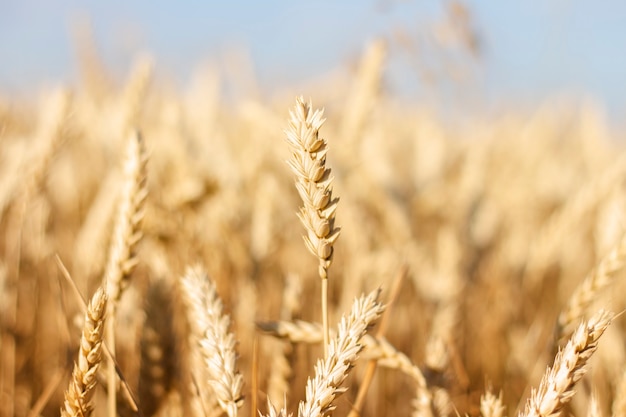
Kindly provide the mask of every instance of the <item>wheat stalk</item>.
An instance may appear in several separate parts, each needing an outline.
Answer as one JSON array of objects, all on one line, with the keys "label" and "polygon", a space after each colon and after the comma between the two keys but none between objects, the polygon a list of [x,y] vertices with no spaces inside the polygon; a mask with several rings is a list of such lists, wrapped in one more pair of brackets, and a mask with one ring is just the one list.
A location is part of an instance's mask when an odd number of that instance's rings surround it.
[{"label": "wheat stalk", "polygon": [[296,101],[295,109],[290,112],[289,126],[285,133],[292,153],[292,158],[287,162],[296,177],[296,187],[304,204],[298,215],[307,232],[304,238],[305,243],[310,252],[319,259],[319,274],[322,281],[322,288],[321,297],[324,334],[324,353],[328,356],[329,329],[328,316],[328,270],[332,262],[333,252],[333,246],[339,235],[340,229],[335,226],[335,214],[338,202],[337,198],[332,199],[332,179],[331,170],[326,167],[327,142],[319,136],[319,130],[324,122],[323,111],[317,110],[313,112],[311,102],[307,103],[300,96]]},{"label": "wheat stalk", "polygon": [[97,374],[102,358],[102,348],[107,298],[105,291],[100,286],[93,296],[88,306],[82,333],[78,358],[73,370],[72,379],[66,392],[64,405],[61,411],[62,417],[89,417],[93,409],[93,405],[91,401],[97,381]]},{"label": "wheat stalk", "polygon": [[319,359],[315,367],[315,377],[308,379],[306,387],[306,400],[299,403],[298,417],[312,417],[325,416],[335,408],[333,402],[337,396],[348,390],[341,386],[362,349],[360,340],[366,333],[368,328],[383,312],[384,306],[376,301],[380,291],[375,291],[366,296],[362,296],[355,300],[350,315],[342,317],[336,336],[329,345],[328,356],[324,359]]},{"label": "wheat stalk", "polygon": [[538,389],[534,389],[524,411],[519,417],[545,417],[557,415],[562,408],[571,398],[574,394],[574,385],[585,375],[587,363],[597,347],[598,340],[611,322],[613,314],[602,310],[589,320],[578,327],[564,349],[557,354],[553,367],[548,369],[541,381]]},{"label": "wheat stalk", "polygon": [[243,403],[242,393],[243,377],[236,369],[235,339],[233,334],[228,331],[230,320],[228,316],[223,313],[222,303],[217,294],[216,289],[206,273],[199,267],[188,268],[181,281],[182,295],[187,308],[187,314],[192,333],[192,337],[204,360],[208,377],[208,383],[214,392],[221,408],[231,417],[237,416],[237,412]]}]

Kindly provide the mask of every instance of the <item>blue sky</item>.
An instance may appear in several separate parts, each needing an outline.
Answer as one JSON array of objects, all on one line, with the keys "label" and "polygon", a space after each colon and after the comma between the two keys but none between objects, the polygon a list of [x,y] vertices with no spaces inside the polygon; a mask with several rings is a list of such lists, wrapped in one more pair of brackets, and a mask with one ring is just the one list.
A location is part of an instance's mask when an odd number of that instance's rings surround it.
[{"label": "blue sky", "polygon": [[[357,57],[368,40],[378,37],[392,39],[399,27],[409,34],[416,34],[442,18],[447,1],[406,0],[286,1],[198,1],[174,2],[138,0],[125,1],[34,0],[12,1],[0,0],[0,91],[14,93],[54,81],[71,82],[77,77],[72,35],[75,24],[80,18],[89,17],[99,49],[107,65],[121,72],[128,67],[136,51],[149,51],[155,58],[157,68],[184,83],[200,63],[220,59],[231,46],[245,46],[251,55],[262,87],[270,89],[279,83],[296,83],[332,70]],[[487,104],[503,101],[535,103],[556,94],[566,94],[574,98],[591,96],[605,103],[614,117],[622,118],[626,113],[626,1],[606,0],[601,2],[556,0],[501,1],[467,0],[467,5],[481,40],[482,54],[479,62],[472,71],[472,94],[482,97]],[[406,52],[396,46],[390,49],[389,85],[397,90],[413,91],[420,96],[419,79],[412,75]]]}]

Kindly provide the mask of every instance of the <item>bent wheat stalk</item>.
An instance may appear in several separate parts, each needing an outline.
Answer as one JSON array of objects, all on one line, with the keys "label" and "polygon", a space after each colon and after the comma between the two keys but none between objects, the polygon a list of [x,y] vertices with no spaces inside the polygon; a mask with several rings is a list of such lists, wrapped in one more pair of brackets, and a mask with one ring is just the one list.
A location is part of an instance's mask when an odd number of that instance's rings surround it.
[{"label": "bent wheat stalk", "polygon": [[322,307],[322,320],[324,331],[324,355],[328,356],[329,331],[328,314],[328,270],[332,262],[333,252],[333,246],[339,235],[340,229],[335,226],[335,214],[339,200],[332,197],[332,179],[331,170],[326,167],[327,142],[319,136],[319,130],[324,122],[323,111],[317,110],[313,113],[311,103],[307,103],[300,96],[296,101],[295,109],[290,112],[289,126],[286,131],[287,141],[291,149],[292,157],[287,163],[296,176],[296,187],[304,204],[299,211],[298,215],[307,232],[304,238],[305,243],[310,252],[319,259],[319,274],[322,281],[321,301]]}]

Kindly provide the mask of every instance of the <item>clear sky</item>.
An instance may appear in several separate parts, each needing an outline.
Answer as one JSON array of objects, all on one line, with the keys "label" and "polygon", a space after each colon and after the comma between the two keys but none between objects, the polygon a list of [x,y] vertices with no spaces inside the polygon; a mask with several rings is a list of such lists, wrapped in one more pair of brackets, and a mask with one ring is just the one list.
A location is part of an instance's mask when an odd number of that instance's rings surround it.
[{"label": "clear sky", "polygon": [[[91,20],[96,42],[107,65],[120,70],[127,68],[136,51],[148,51],[154,56],[157,68],[184,82],[199,64],[220,58],[231,46],[246,46],[253,60],[261,85],[269,88],[279,82],[296,82],[319,75],[338,67],[359,55],[367,41],[379,37],[395,40],[399,29],[410,36],[418,36],[443,17],[448,0],[403,0],[287,1],[283,0],[237,1],[189,1],[131,0],[127,1],[63,0],[0,0],[0,91],[12,93],[55,80],[71,82],[75,78],[76,64],[72,34],[77,20],[86,16]],[[478,71],[472,70],[475,93],[493,102],[500,100],[535,102],[556,94],[566,93],[573,97],[592,96],[605,103],[614,117],[623,118],[626,114],[626,1],[616,0],[592,1],[556,0],[499,1],[465,0],[480,39],[481,53]],[[409,77],[410,60],[406,51],[397,46],[390,51],[390,85],[397,89],[421,82],[417,77]]]}]

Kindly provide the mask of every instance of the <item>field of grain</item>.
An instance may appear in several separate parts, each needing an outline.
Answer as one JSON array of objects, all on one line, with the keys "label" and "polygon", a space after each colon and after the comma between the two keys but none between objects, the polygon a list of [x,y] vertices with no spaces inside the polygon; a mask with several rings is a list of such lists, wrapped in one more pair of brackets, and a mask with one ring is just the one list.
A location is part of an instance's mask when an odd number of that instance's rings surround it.
[{"label": "field of grain", "polygon": [[36,101],[0,96],[0,416],[219,416],[294,415],[455,417],[551,416],[563,412],[579,417],[626,417],[626,323],[619,313],[625,308],[622,269],[626,256],[626,152],[595,106],[568,107],[549,104],[526,114],[513,112],[452,127],[423,106],[411,105],[388,94],[382,84],[383,44],[373,43],[347,83],[308,88],[316,93],[300,99],[301,91],[289,91],[264,99],[253,91],[224,95],[222,74],[210,68],[198,70],[189,88],[181,90],[153,80],[152,61],[139,57],[124,82],[113,82],[95,62],[84,62],[78,87],[43,92]]}]

